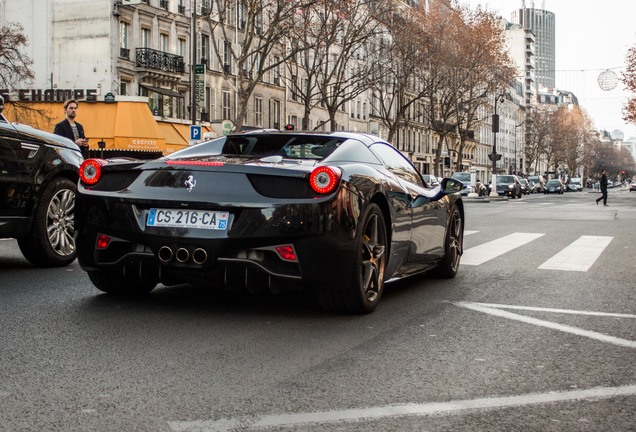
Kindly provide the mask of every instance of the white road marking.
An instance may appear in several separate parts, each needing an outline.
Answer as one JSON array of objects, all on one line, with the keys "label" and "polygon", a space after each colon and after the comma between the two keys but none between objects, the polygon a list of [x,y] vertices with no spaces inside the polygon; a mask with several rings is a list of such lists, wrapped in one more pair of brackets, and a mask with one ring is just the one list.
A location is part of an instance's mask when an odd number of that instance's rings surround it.
[{"label": "white road marking", "polygon": [[561,270],[570,271],[586,271],[591,267],[611,241],[613,237],[601,236],[586,236],[584,235],[539,266],[539,269]]},{"label": "white road marking", "polygon": [[563,309],[532,307],[524,306],[508,305],[485,303],[471,303],[478,305],[491,308],[505,309],[522,310],[546,312],[554,313],[579,315],[600,316],[607,317],[628,318],[632,318],[636,319],[636,315],[632,314],[612,313],[589,311],[584,311]]},{"label": "white road marking", "polygon": [[478,232],[480,231],[472,230],[465,230],[464,233],[465,236],[473,234]]},{"label": "white road marking", "polygon": [[465,250],[461,258],[460,263],[466,265],[479,265],[516,248],[528,243],[546,234],[543,233],[514,233],[507,236],[479,245]]},{"label": "white road marking", "polygon": [[454,302],[455,305],[484,313],[509,319],[523,322],[581,336],[607,343],[630,348],[636,348],[636,341],[619,338],[597,332],[590,331],[567,325],[560,324],[531,317],[524,316],[490,307],[481,306],[480,304],[467,302]]},{"label": "white road marking", "polygon": [[167,422],[174,432],[215,432],[248,431],[278,427],[307,426],[319,424],[329,424],[349,422],[361,422],[392,417],[419,416],[428,416],[446,414],[459,414],[465,411],[488,410],[513,407],[564,402],[587,399],[607,399],[618,397],[636,395],[636,385],[627,385],[616,387],[600,387],[584,390],[575,390],[541,393],[535,393],[513,396],[491,397],[443,402],[394,404],[364,408],[357,408],[341,410],[265,415],[197,421],[173,421]]}]

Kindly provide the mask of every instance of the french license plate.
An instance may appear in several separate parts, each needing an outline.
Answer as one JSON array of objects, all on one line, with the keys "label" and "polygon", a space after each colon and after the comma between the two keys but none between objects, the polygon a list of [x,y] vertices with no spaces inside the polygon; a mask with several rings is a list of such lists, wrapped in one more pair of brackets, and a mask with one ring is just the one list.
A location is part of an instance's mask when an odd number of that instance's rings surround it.
[{"label": "french license plate", "polygon": [[219,230],[223,230],[227,229],[229,214],[228,212],[222,212],[199,210],[173,209],[165,209],[151,208],[148,213],[147,222],[147,226],[152,227],[168,227],[191,228]]}]

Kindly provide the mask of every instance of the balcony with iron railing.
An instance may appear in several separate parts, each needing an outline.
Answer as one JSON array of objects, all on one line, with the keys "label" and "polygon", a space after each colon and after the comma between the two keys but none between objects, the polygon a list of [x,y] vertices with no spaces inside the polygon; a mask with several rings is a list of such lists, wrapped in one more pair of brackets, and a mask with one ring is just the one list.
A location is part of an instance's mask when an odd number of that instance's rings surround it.
[{"label": "balcony with iron railing", "polygon": [[148,48],[136,48],[136,66],[144,68],[164,71],[174,73],[184,73],[185,71],[184,57]]}]

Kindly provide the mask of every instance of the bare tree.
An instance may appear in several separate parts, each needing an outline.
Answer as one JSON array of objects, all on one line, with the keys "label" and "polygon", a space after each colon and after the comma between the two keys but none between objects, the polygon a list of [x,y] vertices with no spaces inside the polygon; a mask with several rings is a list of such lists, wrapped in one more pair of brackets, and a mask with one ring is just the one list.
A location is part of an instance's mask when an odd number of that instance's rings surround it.
[{"label": "bare tree", "polygon": [[533,171],[535,174],[539,174],[538,169],[540,159],[545,153],[549,141],[550,133],[551,112],[545,109],[533,109],[526,115],[526,136],[525,157],[529,171]]},{"label": "bare tree", "polygon": [[0,28],[0,94],[5,95],[5,103],[11,105],[11,121],[28,124],[37,127],[49,123],[51,119],[50,115],[44,110],[38,109],[29,104],[11,100],[9,95],[20,86],[24,86],[30,84],[34,78],[34,74],[31,68],[33,62],[31,58],[25,54],[25,49],[28,45],[28,41],[23,32],[23,27],[17,23],[8,23]]},{"label": "bare tree", "polygon": [[354,99],[368,89],[368,78],[374,66],[367,59],[368,44],[376,36],[384,31],[383,24],[396,3],[391,0],[376,0],[372,2],[365,0],[319,0],[313,13],[320,17],[321,31],[315,50],[317,71],[316,85],[320,94],[320,103],[328,112],[331,131],[337,129],[336,114],[345,104]]},{"label": "bare tree", "polygon": [[224,78],[237,94],[235,127],[239,130],[246,120],[249,100],[257,85],[268,71],[278,71],[282,65],[294,57],[301,48],[297,46],[285,46],[286,38],[294,27],[295,18],[303,13],[315,0],[212,0],[205,9],[204,20],[217,43],[212,44],[214,54],[219,64],[224,65],[221,69]]},{"label": "bare tree", "polygon": [[0,89],[13,90],[18,83],[22,85],[33,80],[34,75],[31,69],[32,61],[24,52],[24,48],[29,45],[27,39],[23,33],[23,27],[17,23],[8,23],[0,28]]},{"label": "bare tree", "polygon": [[563,154],[562,161],[569,175],[574,176],[582,164],[585,153],[585,147],[589,140],[591,132],[591,121],[585,112],[580,107],[564,108],[559,109],[560,118],[558,119],[560,130],[559,134],[563,143]]},{"label": "bare tree", "polygon": [[376,116],[388,130],[388,141],[393,142],[395,136],[401,127],[410,120],[409,112],[419,117],[421,113],[412,108],[431,94],[425,81],[419,79],[422,64],[429,63],[431,55],[437,48],[443,35],[430,35],[425,30],[424,22],[427,18],[424,10],[417,7],[409,7],[395,12],[385,24],[386,32],[377,36],[371,45],[369,60],[374,66],[368,76],[368,83],[373,95],[373,109]]},{"label": "bare tree", "polygon": [[459,79],[455,80],[457,96],[455,111],[459,143],[456,149],[458,170],[462,168],[465,146],[470,134],[483,119],[478,117],[481,108],[490,105],[490,97],[509,85],[514,78],[515,72],[505,46],[503,32],[499,19],[493,13],[479,9],[474,11],[466,8],[460,8],[459,11],[466,25],[458,35],[458,50],[457,62]]},{"label": "bare tree", "polygon": [[623,109],[623,120],[629,123],[636,124],[636,44],[627,51],[626,62],[627,66],[625,71],[623,74],[623,82],[627,90],[631,92],[631,94],[626,104]]}]

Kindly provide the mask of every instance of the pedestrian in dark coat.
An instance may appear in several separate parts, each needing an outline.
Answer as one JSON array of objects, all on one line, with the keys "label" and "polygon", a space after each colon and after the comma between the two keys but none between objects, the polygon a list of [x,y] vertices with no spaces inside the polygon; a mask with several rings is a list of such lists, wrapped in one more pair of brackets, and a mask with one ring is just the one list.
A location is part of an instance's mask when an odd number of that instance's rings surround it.
[{"label": "pedestrian in dark coat", "polygon": [[597,199],[596,198],[596,203],[598,206],[599,201],[603,200],[604,207],[605,206],[607,206],[607,198],[608,194],[607,190],[608,182],[607,174],[605,169],[603,169],[601,173],[602,174],[600,180],[600,188],[602,195],[602,196]]},{"label": "pedestrian in dark coat", "polygon": [[54,134],[66,137],[78,145],[85,159],[89,157],[89,152],[88,139],[86,139],[83,126],[79,123],[75,121],[75,119],[78,107],[78,103],[75,99],[71,99],[64,102],[65,119],[57,124],[54,129]]}]

